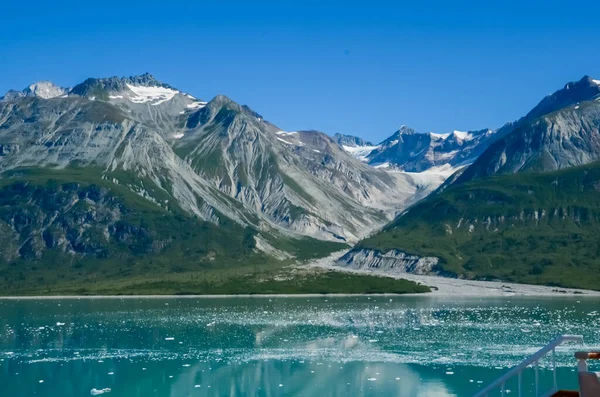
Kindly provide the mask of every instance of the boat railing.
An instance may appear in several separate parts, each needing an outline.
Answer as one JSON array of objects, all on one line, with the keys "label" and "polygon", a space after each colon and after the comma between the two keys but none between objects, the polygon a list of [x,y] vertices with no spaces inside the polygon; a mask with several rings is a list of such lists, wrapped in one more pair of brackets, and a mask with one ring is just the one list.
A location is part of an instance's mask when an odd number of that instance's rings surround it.
[{"label": "boat railing", "polygon": [[[522,373],[528,367],[533,366],[535,373],[535,396],[540,397],[551,396],[558,391],[557,381],[555,352],[556,347],[566,342],[578,342],[583,344],[583,336],[579,335],[560,335],[538,351],[524,360],[518,365],[497,379],[489,385],[475,394],[474,397],[486,397],[491,392],[499,389],[502,397],[506,395],[506,382],[512,378],[517,377],[518,392],[517,393],[518,397],[522,397]],[[539,363],[541,359],[545,357],[548,353],[552,353],[553,388],[544,392],[540,392],[539,372]]]}]

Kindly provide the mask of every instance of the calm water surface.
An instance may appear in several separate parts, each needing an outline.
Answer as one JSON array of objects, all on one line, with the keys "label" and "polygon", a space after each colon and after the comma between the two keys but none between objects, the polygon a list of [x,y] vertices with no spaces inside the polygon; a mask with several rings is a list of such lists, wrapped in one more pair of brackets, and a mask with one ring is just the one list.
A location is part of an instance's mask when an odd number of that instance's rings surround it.
[{"label": "calm water surface", "polygon": [[[111,388],[105,397],[268,396],[469,396],[558,334],[583,334],[589,347],[600,346],[600,300],[582,297],[540,298],[444,298],[399,297],[157,299],[122,299],[0,300],[0,396],[89,396],[92,389]],[[559,350],[559,384],[564,387],[575,387],[575,364],[572,354],[580,346],[570,346]],[[549,371],[542,370],[542,381],[552,384]],[[525,380],[531,380],[531,370]]]}]

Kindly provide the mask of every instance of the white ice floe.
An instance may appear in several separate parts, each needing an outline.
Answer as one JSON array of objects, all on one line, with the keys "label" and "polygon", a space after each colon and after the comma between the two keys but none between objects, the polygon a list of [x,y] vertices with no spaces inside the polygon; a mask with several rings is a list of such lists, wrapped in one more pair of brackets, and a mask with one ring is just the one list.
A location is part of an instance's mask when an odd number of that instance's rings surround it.
[{"label": "white ice floe", "polygon": [[175,139],[179,139],[183,137],[184,135],[184,133],[177,133],[173,135],[174,140]]},{"label": "white ice floe", "polygon": [[123,96],[121,95],[109,95],[109,99],[123,99]]},{"label": "white ice floe", "polygon": [[172,99],[179,91],[164,87],[152,86],[148,87],[144,86],[135,86],[126,84],[129,89],[133,92],[134,96],[130,96],[128,99],[135,103],[142,103],[151,102],[151,105],[157,105]]},{"label": "white ice floe", "polygon": [[58,322],[57,321],[56,326],[64,326],[65,324],[66,323]]},{"label": "white ice floe", "polygon": [[90,392],[91,395],[100,395],[102,394],[111,392],[111,388],[106,388],[100,389],[93,388]]},{"label": "white ice floe", "polygon": [[168,341],[172,341],[176,339],[173,337],[166,337],[165,340]]}]

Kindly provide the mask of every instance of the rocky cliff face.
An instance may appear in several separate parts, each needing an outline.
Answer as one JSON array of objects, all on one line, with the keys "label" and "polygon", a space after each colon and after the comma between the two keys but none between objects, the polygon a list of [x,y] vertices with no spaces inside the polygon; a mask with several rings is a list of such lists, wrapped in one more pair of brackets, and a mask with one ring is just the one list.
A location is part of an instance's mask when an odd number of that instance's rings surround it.
[{"label": "rocky cliff face", "polygon": [[398,210],[416,195],[426,194],[433,186],[420,187],[408,175],[390,174],[367,166],[348,155],[332,138],[318,131],[301,131],[289,132],[273,129],[254,113],[223,96],[218,96],[188,118],[185,135],[174,145],[176,151],[196,172],[212,182],[215,187],[263,215],[272,223],[298,233],[313,235],[322,238],[352,241],[381,224],[391,214]]},{"label": "rocky cliff face", "polygon": [[70,90],[68,94],[50,98],[23,95],[4,98],[0,103],[0,170],[5,173],[12,170],[46,168],[50,169],[87,168],[100,180],[128,189],[155,205],[168,210],[180,208],[190,215],[217,225],[232,220],[243,227],[248,226],[268,234],[286,235],[297,238],[308,236],[333,241],[352,242],[387,222],[408,203],[429,193],[439,182],[424,184],[408,175],[387,173],[368,166],[349,155],[331,137],[316,131],[285,132],[266,121],[258,113],[223,96],[218,96],[207,103],[157,80],[149,75],[124,78],[89,79]]},{"label": "rocky cliff face", "polygon": [[[545,172],[589,163],[600,159],[600,81],[586,77],[578,82],[566,84],[565,88],[547,97],[522,120],[512,132],[489,147],[456,181],[460,183],[477,178],[498,174],[508,174],[527,171]],[[565,104],[565,108],[555,109]],[[541,115],[542,112],[551,112]]]},{"label": "rocky cliff face", "polygon": [[360,270],[369,270],[396,273],[407,273],[423,275],[431,274],[436,272],[435,267],[439,263],[439,258],[435,257],[422,257],[417,255],[409,254],[397,249],[391,250],[385,253],[377,250],[367,249],[356,249],[347,253],[336,262],[337,266]]}]

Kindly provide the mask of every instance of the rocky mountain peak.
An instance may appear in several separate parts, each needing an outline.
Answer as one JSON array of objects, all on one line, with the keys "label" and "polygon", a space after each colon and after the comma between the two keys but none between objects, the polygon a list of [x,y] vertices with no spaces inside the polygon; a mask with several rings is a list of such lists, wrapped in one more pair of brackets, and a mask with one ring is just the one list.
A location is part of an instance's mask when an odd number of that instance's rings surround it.
[{"label": "rocky mountain peak", "polygon": [[374,146],[371,142],[365,140],[359,137],[337,133],[332,137],[339,145],[351,147],[368,146]]},{"label": "rocky mountain peak", "polygon": [[68,89],[59,86],[49,81],[40,81],[30,85],[21,91],[11,90],[6,93],[0,100],[13,100],[20,97],[37,97],[43,99],[49,99],[61,96],[67,94]]},{"label": "rocky mountain peak", "polygon": [[30,85],[23,90],[25,96],[33,96],[38,97],[44,99],[48,99],[53,98],[64,95],[68,91],[64,88],[60,87],[49,81],[40,81]]},{"label": "rocky mountain peak", "polygon": [[527,119],[537,118],[541,116],[581,102],[592,100],[600,96],[600,81],[592,78],[586,75],[578,81],[568,83],[561,89],[546,97],[524,117]]}]

